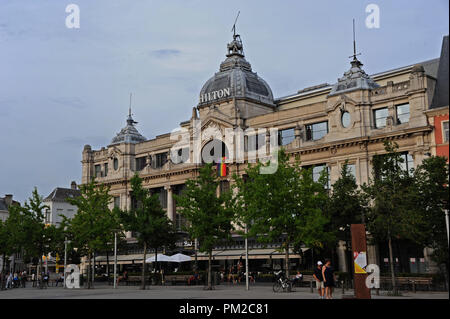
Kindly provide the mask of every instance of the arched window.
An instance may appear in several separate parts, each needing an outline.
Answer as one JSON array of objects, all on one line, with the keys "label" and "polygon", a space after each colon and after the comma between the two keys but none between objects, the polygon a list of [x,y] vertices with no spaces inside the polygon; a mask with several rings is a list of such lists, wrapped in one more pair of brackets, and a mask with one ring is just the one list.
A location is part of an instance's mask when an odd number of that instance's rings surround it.
[{"label": "arched window", "polygon": [[216,164],[221,162],[223,157],[228,158],[229,155],[228,150],[225,143],[222,141],[215,139],[208,143],[203,147],[201,155],[202,155],[202,162],[205,163],[211,163]]}]

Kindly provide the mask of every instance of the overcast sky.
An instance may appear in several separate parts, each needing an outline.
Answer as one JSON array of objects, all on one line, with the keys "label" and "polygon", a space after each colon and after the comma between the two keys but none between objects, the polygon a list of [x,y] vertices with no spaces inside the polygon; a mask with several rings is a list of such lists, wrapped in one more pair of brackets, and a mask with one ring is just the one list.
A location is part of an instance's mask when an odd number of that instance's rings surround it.
[{"label": "overcast sky", "polygon": [[[333,83],[349,68],[349,57],[352,53],[352,18],[356,18],[356,34],[358,50],[366,72],[371,74],[439,57],[442,37],[448,33],[449,0],[417,1],[359,1],[355,0],[327,1],[244,1],[240,0],[214,1],[189,0],[171,1],[123,0],[0,0],[0,195],[13,194],[14,198],[22,202],[29,197],[35,185],[44,197],[56,187],[69,187],[72,180],[80,182],[82,146],[89,143],[95,150],[107,145],[124,125],[129,105],[129,93],[133,93],[133,111],[138,130],[148,139],[169,132],[191,116],[192,107],[196,105],[201,87],[218,69],[225,56],[227,43],[231,38],[231,28],[237,12],[241,11],[237,29],[243,40],[246,57],[256,72],[269,83],[276,98],[292,94],[303,88],[326,82]],[[370,29],[365,26],[366,5],[376,3],[380,9],[380,29]],[[66,5],[76,3],[80,9],[80,29],[66,29]]]}]

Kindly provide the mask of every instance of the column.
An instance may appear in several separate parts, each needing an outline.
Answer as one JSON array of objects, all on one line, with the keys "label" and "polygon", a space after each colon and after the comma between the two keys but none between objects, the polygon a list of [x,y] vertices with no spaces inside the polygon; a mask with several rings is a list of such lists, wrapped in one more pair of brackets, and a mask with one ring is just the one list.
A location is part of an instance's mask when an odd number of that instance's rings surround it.
[{"label": "column", "polygon": [[172,222],[175,222],[175,212],[173,202],[173,188],[169,185],[165,186],[165,188],[167,192],[167,214],[170,220],[172,220]]}]

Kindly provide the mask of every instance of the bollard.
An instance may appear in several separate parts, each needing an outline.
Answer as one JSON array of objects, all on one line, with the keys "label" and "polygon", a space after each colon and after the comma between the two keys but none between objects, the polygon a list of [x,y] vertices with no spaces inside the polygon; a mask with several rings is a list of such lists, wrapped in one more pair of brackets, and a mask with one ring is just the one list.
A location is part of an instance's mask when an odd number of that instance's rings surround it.
[{"label": "bollard", "polygon": [[311,280],[310,283],[310,290],[312,294],[313,292],[313,280]]}]

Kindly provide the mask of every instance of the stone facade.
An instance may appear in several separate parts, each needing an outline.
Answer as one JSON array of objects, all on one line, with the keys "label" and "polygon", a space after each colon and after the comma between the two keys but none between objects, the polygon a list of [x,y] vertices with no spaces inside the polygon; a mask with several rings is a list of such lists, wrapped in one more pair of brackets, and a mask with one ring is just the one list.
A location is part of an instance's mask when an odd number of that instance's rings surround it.
[{"label": "stone facade", "polygon": [[[199,163],[192,163],[194,155],[192,140],[196,130],[195,122],[201,120],[202,133],[210,129],[219,131],[228,151],[236,151],[235,146],[224,139],[226,129],[275,128],[289,143],[283,146],[289,155],[299,155],[304,166],[325,164],[328,168],[331,184],[338,179],[341,167],[347,160],[353,167],[358,184],[367,183],[371,175],[371,161],[374,155],[384,153],[383,141],[394,140],[399,144],[399,151],[409,155],[410,163],[416,167],[431,150],[431,137],[433,129],[425,113],[430,107],[436,82],[438,59],[398,68],[369,76],[362,70],[362,64],[354,57],[349,71],[334,85],[325,84],[307,88],[288,96],[274,99],[268,84],[252,71],[250,64],[245,59],[240,38],[235,38],[228,46],[228,53],[218,72],[207,82],[200,92],[199,103],[193,110],[191,119],[180,124],[180,129],[190,133],[186,147],[191,147],[188,154],[191,162],[175,163],[171,159],[171,150],[174,145],[183,145],[177,140],[171,139],[171,134],[163,134],[146,141],[114,143],[99,150],[93,150],[89,145],[85,146],[82,155],[82,183],[86,183],[93,177],[111,187],[111,194],[116,197],[115,204],[124,209],[131,208],[130,179],[137,171],[143,179],[145,187],[159,192],[168,215],[173,220],[177,220],[176,207],[172,194],[188,179],[197,176]],[[229,174],[223,180],[229,180],[233,173],[243,174],[248,162],[247,153],[242,163],[232,162],[228,164]],[[369,254],[369,263],[377,263],[377,255],[374,249]],[[218,136],[211,136],[201,141],[200,149]],[[271,137],[267,134],[264,139],[267,149]],[[135,125],[129,118],[128,125]],[[278,140],[280,136],[271,136]]]}]

